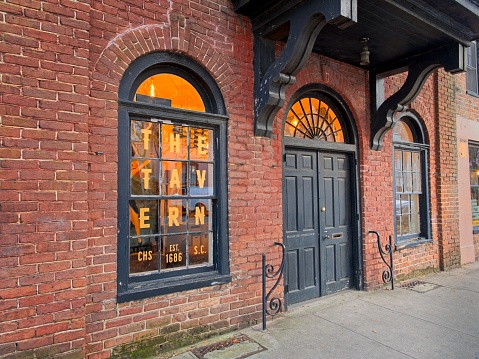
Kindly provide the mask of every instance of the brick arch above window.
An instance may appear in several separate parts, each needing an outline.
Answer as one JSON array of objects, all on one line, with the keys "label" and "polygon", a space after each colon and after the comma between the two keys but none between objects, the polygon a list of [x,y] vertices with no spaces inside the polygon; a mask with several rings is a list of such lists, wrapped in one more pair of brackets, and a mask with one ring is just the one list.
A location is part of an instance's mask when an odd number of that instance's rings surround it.
[{"label": "brick arch above window", "polygon": [[[93,91],[103,91],[118,88],[120,80],[128,67],[134,60],[143,55],[158,51],[166,51],[183,54],[202,64],[213,77],[223,93],[230,93],[230,97],[234,97],[233,90],[236,75],[227,62],[223,60],[223,56],[207,41],[191,30],[187,22],[184,18],[183,21],[173,20],[168,24],[154,24],[141,26],[124,31],[111,40],[108,45],[101,53],[95,63],[93,69],[91,87]],[[105,99],[110,99],[111,95],[104,93]],[[98,97],[102,98],[101,93]]]}]

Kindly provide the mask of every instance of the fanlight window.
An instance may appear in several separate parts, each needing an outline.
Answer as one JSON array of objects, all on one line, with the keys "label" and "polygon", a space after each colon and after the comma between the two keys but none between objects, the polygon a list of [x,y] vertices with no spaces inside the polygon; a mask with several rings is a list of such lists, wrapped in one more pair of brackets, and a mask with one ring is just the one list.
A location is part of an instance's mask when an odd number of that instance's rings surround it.
[{"label": "fanlight window", "polygon": [[307,97],[299,100],[293,104],[287,116],[284,132],[285,136],[309,139],[316,139],[333,142],[345,142],[343,128],[335,110],[327,103],[320,99],[312,97]]},{"label": "fanlight window", "polygon": [[137,102],[145,102],[153,104],[170,106],[176,108],[205,112],[205,106],[200,95],[191,83],[179,76],[168,73],[161,73],[150,77],[143,81],[138,88],[135,98]]}]

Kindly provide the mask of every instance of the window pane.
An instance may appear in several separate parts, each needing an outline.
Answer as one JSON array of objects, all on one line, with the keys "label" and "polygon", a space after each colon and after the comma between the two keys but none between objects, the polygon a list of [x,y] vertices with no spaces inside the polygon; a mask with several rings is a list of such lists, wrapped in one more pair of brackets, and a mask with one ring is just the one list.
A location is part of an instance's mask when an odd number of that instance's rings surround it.
[{"label": "window pane", "polygon": [[479,187],[472,187],[471,190],[471,200],[472,214],[472,218],[473,226],[478,226],[479,224]]},{"label": "window pane", "polygon": [[211,252],[213,235],[212,232],[204,232],[206,233],[191,234],[189,238],[189,262],[191,266],[200,265],[212,265],[212,250]]},{"label": "window pane", "polygon": [[158,237],[148,237],[144,238],[130,238],[130,265],[129,270],[130,274],[151,271],[158,271]]},{"label": "window pane", "polygon": [[182,233],[181,235],[163,236],[161,240],[161,270],[170,269],[182,267],[186,267],[187,260],[186,249],[186,235]]},{"label": "window pane", "polygon": [[132,150],[131,152],[133,157],[154,158],[159,158],[159,126],[153,123],[144,121],[131,121],[131,146]]},{"label": "window pane", "polygon": [[187,191],[187,162],[162,161],[162,195],[186,195]]},{"label": "window pane", "polygon": [[158,233],[158,201],[150,200],[129,200],[130,235],[133,236],[156,234]]},{"label": "window pane", "polygon": [[212,161],[214,152],[213,149],[213,131],[211,130],[195,128],[190,129],[190,160],[208,161]]},{"label": "window pane", "polygon": [[135,100],[139,102],[144,102],[153,104],[197,111],[201,112],[205,112],[205,107],[202,99],[199,93],[192,84],[181,77],[173,74],[164,73],[154,75],[143,81],[138,88],[136,93]]},{"label": "window pane", "polygon": [[416,193],[421,193],[422,191],[421,175],[420,154],[419,152],[412,152],[412,159],[413,183],[413,187],[412,191]]},{"label": "window pane", "polygon": [[131,161],[131,179],[130,183],[131,195],[159,195],[159,181],[158,177],[159,169],[159,160],[137,160],[135,159]]},{"label": "window pane", "polygon": [[420,222],[419,201],[419,195],[415,194],[414,194],[410,196],[411,200],[411,219],[410,234],[419,233],[420,231]]},{"label": "window pane", "polygon": [[164,234],[186,232],[186,200],[162,200],[160,206],[161,229],[161,233]]},{"label": "window pane", "polygon": [[411,129],[405,122],[401,121],[398,121],[394,127],[393,132],[393,140],[395,141],[410,142],[414,142],[414,137]]},{"label": "window pane", "polygon": [[410,233],[410,195],[404,194],[402,195],[401,196],[401,232],[403,235],[409,233]]},{"label": "window pane", "polygon": [[187,138],[187,128],[182,126],[166,125],[162,125],[162,158],[169,159],[186,160],[188,155]]},{"label": "window pane", "polygon": [[190,165],[190,178],[189,187],[191,196],[209,195],[213,195],[213,164],[207,163],[192,162]]},{"label": "window pane", "polygon": [[188,228],[189,232],[207,231],[212,229],[211,213],[212,205],[211,200],[199,198],[195,199],[189,200],[189,211]]}]

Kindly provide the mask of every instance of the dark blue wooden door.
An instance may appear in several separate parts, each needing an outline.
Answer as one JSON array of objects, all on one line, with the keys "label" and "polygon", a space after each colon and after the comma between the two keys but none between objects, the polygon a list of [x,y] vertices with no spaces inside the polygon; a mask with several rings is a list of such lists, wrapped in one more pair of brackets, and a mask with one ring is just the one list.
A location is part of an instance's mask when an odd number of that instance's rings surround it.
[{"label": "dark blue wooden door", "polygon": [[288,303],[295,303],[351,287],[352,266],[350,221],[351,222],[349,167],[348,155],[323,153],[316,151],[288,149],[285,154],[284,171],[284,242],[286,246],[287,263],[286,278]]}]

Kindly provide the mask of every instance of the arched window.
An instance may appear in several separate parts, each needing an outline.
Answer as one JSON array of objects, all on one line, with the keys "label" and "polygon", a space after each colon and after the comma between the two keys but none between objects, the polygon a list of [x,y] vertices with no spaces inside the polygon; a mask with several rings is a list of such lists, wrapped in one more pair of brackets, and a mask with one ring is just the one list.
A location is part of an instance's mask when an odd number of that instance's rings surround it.
[{"label": "arched window", "polygon": [[118,300],[123,301],[188,289],[229,281],[226,205],[227,201],[226,174],[226,120],[224,106],[219,89],[208,73],[194,62],[180,55],[165,53],[155,53],[139,58],[131,64],[120,83],[119,100],[119,164],[118,225],[119,229],[118,250]]},{"label": "arched window", "polygon": [[421,125],[417,117],[412,113],[398,121],[393,129],[394,163],[394,182],[395,204],[395,223],[396,245],[413,245],[430,238],[428,181],[427,180],[427,152],[428,146],[424,143],[425,141]]},{"label": "arched window", "polygon": [[284,136],[293,137],[343,143],[345,142],[345,133],[338,109],[325,97],[319,94],[315,94],[301,98],[293,103],[288,113],[284,129]]}]

